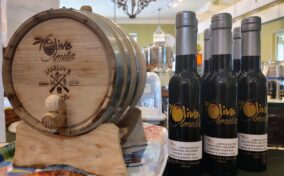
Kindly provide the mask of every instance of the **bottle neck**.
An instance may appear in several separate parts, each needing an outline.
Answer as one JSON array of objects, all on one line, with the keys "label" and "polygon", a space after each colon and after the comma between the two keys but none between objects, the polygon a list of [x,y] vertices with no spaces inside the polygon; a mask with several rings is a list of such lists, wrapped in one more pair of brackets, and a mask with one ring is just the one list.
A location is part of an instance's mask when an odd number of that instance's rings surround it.
[{"label": "bottle neck", "polygon": [[223,29],[213,29],[212,32],[212,62],[211,60],[212,66],[212,70],[216,72],[222,71],[226,71],[231,72],[232,69],[230,68],[232,67],[231,58],[232,36],[231,30],[230,28],[227,28]]},{"label": "bottle neck", "polygon": [[231,41],[232,37],[231,29],[227,29],[228,28],[224,29],[212,29],[212,55],[231,55],[231,51],[232,43]]},{"label": "bottle neck", "polygon": [[260,71],[260,31],[244,31],[246,32],[242,32],[242,63],[241,68],[242,72],[245,71],[252,71],[250,70]]},{"label": "bottle neck", "polygon": [[212,55],[209,61],[209,66],[210,64],[209,68],[211,74],[213,71],[213,62]]},{"label": "bottle neck", "polygon": [[241,68],[241,59],[233,59],[233,71],[236,75],[237,74],[240,72]]},{"label": "bottle neck", "polygon": [[245,31],[247,32],[242,32],[242,57],[245,56],[260,56],[260,31]]},{"label": "bottle neck", "polygon": [[241,42],[242,42],[240,38],[236,38],[238,39],[234,39],[233,42],[233,47],[232,58],[235,59],[241,59]]},{"label": "bottle neck", "polygon": [[229,54],[224,54],[222,55],[213,55],[212,58],[212,66],[213,66],[212,70],[216,72],[223,71],[231,72],[232,68],[230,67],[232,66],[231,59],[231,55]]},{"label": "bottle neck", "polygon": [[206,60],[204,62],[204,74],[206,74],[210,73],[210,66],[211,68],[210,63],[210,59]]},{"label": "bottle neck", "polygon": [[255,71],[261,71],[260,66],[260,57],[258,56],[243,56],[241,62],[241,70],[242,72]]},{"label": "bottle neck", "polygon": [[197,34],[194,27],[182,27],[176,29],[176,55],[196,55],[197,47],[196,49],[197,38]]},{"label": "bottle neck", "polygon": [[176,31],[177,31],[176,36],[177,36],[176,39],[176,69],[175,73],[180,73],[185,70],[192,70],[192,71],[196,70],[196,55],[197,47],[196,49],[197,38],[197,34],[194,27],[184,26],[185,27],[177,28]]},{"label": "bottle neck", "polygon": [[211,57],[211,40],[209,39],[210,40],[205,40],[204,43],[204,59],[205,61],[210,59]]},{"label": "bottle neck", "polygon": [[176,56],[176,62],[175,69],[175,73],[178,74],[186,70],[195,72],[197,71],[196,60],[196,56],[192,54],[190,55],[180,55]]},{"label": "bottle neck", "polygon": [[204,43],[205,43],[204,46],[205,44],[204,53],[205,53],[204,56],[204,74],[208,74],[210,71],[210,67],[211,51],[211,39],[207,40],[205,40]]}]

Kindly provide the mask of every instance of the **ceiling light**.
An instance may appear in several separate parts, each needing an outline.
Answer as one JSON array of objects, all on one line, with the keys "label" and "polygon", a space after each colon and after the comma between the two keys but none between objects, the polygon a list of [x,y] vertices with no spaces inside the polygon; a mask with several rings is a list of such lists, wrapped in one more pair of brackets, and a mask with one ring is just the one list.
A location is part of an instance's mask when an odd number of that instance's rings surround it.
[{"label": "ceiling light", "polygon": [[118,5],[118,8],[122,8],[125,14],[126,14],[131,18],[135,18],[144,8],[148,6],[150,2],[157,1],[155,0],[111,0]]},{"label": "ceiling light", "polygon": [[183,2],[183,0],[168,0],[168,4],[167,7],[170,8],[174,8],[178,6],[178,3]]},{"label": "ceiling light", "polygon": [[165,32],[161,29],[160,22],[160,14],[161,8],[159,8],[158,11],[158,25],[156,30],[153,36],[153,42],[155,43],[164,42],[166,41]]}]

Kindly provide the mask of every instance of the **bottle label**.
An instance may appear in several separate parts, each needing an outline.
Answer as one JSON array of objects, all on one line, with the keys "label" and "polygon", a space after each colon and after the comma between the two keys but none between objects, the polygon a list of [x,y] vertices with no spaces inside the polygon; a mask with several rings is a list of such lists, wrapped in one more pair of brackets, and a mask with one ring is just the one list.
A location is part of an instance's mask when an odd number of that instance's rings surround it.
[{"label": "bottle label", "polygon": [[204,148],[205,152],[212,155],[221,156],[236,156],[238,153],[238,138],[217,138],[206,136],[204,136]]},{"label": "bottle label", "polygon": [[191,161],[196,160],[200,160],[202,157],[202,141],[190,142],[183,142],[171,140],[169,138],[169,156],[174,159],[181,160]]},{"label": "bottle label", "polygon": [[184,106],[180,105],[180,103],[179,103],[172,105],[170,103],[169,108],[169,117],[171,118],[172,122],[170,125],[173,127],[190,128],[196,128],[200,127],[200,113],[199,111],[195,109],[191,110],[188,108]]},{"label": "bottle label", "polygon": [[240,111],[241,109],[240,115],[242,115],[242,114],[250,120],[255,123],[259,123],[266,122],[267,120],[267,106],[265,106],[262,104],[256,101],[252,100],[250,100],[243,102],[244,101],[240,101]]},{"label": "bottle label", "polygon": [[207,109],[208,116],[211,121],[217,125],[236,125],[237,119],[236,115],[236,111],[234,107],[228,107],[218,103],[214,101],[210,102],[205,102],[205,106]]},{"label": "bottle label", "polygon": [[239,149],[247,151],[259,152],[263,151],[267,151],[267,134],[256,135],[250,134],[238,133],[239,145]]}]

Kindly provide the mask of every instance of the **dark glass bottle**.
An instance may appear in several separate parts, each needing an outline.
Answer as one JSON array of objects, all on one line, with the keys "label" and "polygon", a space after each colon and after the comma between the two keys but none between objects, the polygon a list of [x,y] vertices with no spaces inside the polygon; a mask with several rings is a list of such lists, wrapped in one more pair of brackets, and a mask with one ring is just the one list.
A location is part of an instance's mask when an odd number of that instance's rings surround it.
[{"label": "dark glass bottle", "polygon": [[232,54],[233,60],[233,72],[236,76],[240,73],[241,67],[241,40],[242,38],[241,33],[241,29],[239,27],[235,27],[237,28],[234,28],[233,35],[233,46],[232,50],[233,50]]},{"label": "dark glass bottle", "polygon": [[[210,91],[212,90],[206,86],[207,82],[207,80],[209,77],[212,71],[212,67],[211,50],[211,46],[212,42],[211,37],[211,29],[209,28],[205,30],[204,35],[204,57],[205,55],[204,64],[204,73],[202,77],[201,78],[201,98],[202,112],[204,111],[203,105],[205,105],[205,92]],[[203,136],[204,126],[204,118],[201,118],[201,124],[202,134]]]},{"label": "dark glass bottle", "polygon": [[232,22],[232,18],[230,14],[226,13],[222,13],[213,16],[211,20],[212,24],[211,32],[212,38],[212,63],[213,69],[204,86],[209,90],[204,92],[205,104],[203,118],[204,116],[204,167],[207,173],[217,176],[236,175],[237,171],[236,166],[236,158],[238,151],[237,144],[238,146],[237,131],[237,98],[236,81],[231,69],[231,43],[232,36],[231,32]]},{"label": "dark glass bottle", "polygon": [[203,75],[201,79],[205,79],[210,73],[210,67],[211,51],[211,38],[210,29],[206,29],[204,33],[204,71]]},{"label": "dark glass bottle", "polygon": [[250,171],[263,171],[266,169],[267,155],[267,123],[268,119],[267,114],[267,84],[265,76],[262,73],[260,67],[260,41],[261,17],[249,17],[243,20],[241,25],[242,35],[242,58],[241,73],[238,79],[238,102],[239,106],[238,119],[239,152],[237,163],[239,168]]},{"label": "dark glass bottle", "polygon": [[169,115],[168,119],[169,135],[169,155],[167,167],[168,173],[169,176],[174,175],[201,175],[202,143],[200,125],[200,115],[201,111],[200,98],[200,77],[197,72],[196,59],[196,49],[197,39],[196,16],[194,12],[186,11],[177,14],[176,19],[177,42],[176,47],[176,72],[170,80],[169,87]]}]

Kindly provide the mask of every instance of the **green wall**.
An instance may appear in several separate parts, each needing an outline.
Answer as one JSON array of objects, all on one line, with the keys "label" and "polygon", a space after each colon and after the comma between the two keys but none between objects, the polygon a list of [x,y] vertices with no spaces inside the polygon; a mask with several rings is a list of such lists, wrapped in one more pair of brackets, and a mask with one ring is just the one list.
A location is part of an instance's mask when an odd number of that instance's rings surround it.
[{"label": "green wall", "polygon": [[275,34],[281,31],[284,31],[284,17],[279,19],[266,23],[262,25],[261,38],[261,55],[262,61],[274,60],[276,59],[275,54],[276,56],[276,40],[275,42],[276,37]]},{"label": "green wall", "polygon": [[[119,24],[119,26],[123,28],[126,31],[130,33],[137,33],[138,43],[138,44],[141,48],[147,46],[152,43],[153,43],[153,35],[155,31],[157,28],[157,24]],[[173,24],[162,24],[161,26],[162,30],[166,33],[169,33],[175,36],[175,25]]]}]

